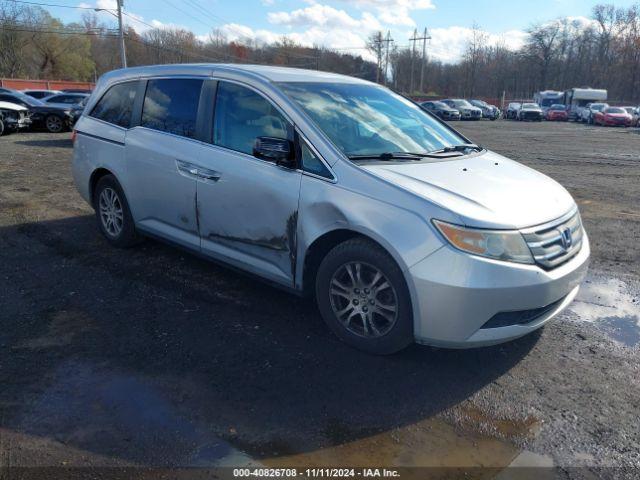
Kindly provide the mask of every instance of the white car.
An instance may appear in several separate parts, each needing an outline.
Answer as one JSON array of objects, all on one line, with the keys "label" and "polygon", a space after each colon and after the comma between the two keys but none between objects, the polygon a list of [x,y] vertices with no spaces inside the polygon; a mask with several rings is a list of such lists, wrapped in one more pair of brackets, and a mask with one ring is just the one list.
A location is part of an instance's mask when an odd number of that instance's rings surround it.
[{"label": "white car", "polygon": [[0,135],[10,132],[14,132],[30,126],[31,122],[28,112],[28,109],[20,105],[8,102],[0,101]]},{"label": "white car", "polygon": [[477,145],[411,101],[382,86],[356,78],[324,72],[255,65],[200,64],[132,67],[103,75],[74,129],[73,175],[79,193],[95,210],[97,227],[113,247],[132,247],[145,235],[180,245],[199,255],[235,266],[289,291],[314,297],[324,321],[341,340],[365,351],[388,355],[414,342],[453,347],[489,345],[517,338],[538,329],[571,304],[587,271],[590,249],[575,200],[559,183],[537,171]]}]

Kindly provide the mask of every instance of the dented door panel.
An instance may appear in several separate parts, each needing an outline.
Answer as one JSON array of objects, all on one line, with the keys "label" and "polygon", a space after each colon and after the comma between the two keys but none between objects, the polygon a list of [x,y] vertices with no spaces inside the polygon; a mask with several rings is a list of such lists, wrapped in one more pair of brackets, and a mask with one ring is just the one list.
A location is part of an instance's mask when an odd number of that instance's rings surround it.
[{"label": "dented door panel", "polygon": [[197,184],[197,206],[202,252],[216,257],[290,287],[295,276],[297,253],[298,207],[301,173],[224,148],[212,146],[200,161],[200,167],[217,172],[219,178],[214,182],[198,179]]}]

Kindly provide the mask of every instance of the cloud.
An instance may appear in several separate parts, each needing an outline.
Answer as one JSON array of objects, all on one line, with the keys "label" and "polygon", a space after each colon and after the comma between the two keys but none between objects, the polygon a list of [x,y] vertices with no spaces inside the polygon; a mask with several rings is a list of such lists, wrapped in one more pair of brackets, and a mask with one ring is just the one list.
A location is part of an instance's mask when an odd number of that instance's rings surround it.
[{"label": "cloud", "polygon": [[382,28],[380,22],[370,12],[364,12],[360,19],[356,19],[343,10],[339,10],[330,6],[316,3],[308,7],[288,12],[270,12],[267,17],[270,23],[290,27],[313,26],[318,26],[334,28],[359,29],[370,31]]},{"label": "cloud", "polygon": [[242,42],[249,39],[264,43],[273,43],[279,41],[285,38],[303,46],[311,47],[320,45],[329,48],[341,48],[345,46],[356,47],[352,52],[362,56],[368,60],[374,60],[373,56],[366,48],[366,42],[361,33],[347,28],[327,28],[320,26],[313,26],[304,30],[295,32],[279,33],[267,30],[254,30],[246,25],[236,24],[225,24],[219,30],[226,36],[228,40]]},{"label": "cloud", "polygon": [[[468,43],[473,37],[473,28],[458,26],[452,26],[445,28],[438,28],[430,29],[429,33],[432,38],[427,44],[427,55],[431,58],[439,60],[447,63],[453,63],[460,60],[463,55]],[[486,44],[494,46],[500,44],[511,50],[516,50],[524,44],[527,36],[526,32],[519,30],[510,30],[499,34],[486,32],[482,32],[486,35]]]}]

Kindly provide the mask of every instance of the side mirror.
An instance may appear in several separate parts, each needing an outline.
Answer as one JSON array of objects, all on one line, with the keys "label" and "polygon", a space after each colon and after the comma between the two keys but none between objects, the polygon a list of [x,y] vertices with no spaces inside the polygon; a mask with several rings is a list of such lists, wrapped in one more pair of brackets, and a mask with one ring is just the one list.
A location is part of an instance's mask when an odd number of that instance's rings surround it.
[{"label": "side mirror", "polygon": [[253,148],[253,155],[257,158],[275,162],[276,164],[290,168],[295,168],[296,163],[294,150],[292,142],[286,139],[280,138],[261,136],[262,137],[257,137]]}]

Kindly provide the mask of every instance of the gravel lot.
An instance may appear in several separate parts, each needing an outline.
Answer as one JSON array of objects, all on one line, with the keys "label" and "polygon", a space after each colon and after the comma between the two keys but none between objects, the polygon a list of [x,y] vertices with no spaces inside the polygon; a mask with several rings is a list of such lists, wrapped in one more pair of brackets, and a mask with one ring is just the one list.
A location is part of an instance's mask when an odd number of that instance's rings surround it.
[{"label": "gravel lot", "polygon": [[84,466],[99,474],[105,466],[186,467],[259,462],[265,465],[489,466],[496,469],[468,471],[471,478],[490,478],[506,465],[556,465],[553,476],[582,479],[588,474],[634,478],[640,473],[640,326],[640,247],[640,129],[607,129],[572,124],[486,121],[454,124],[474,141],[546,173],[566,186],[578,201],[594,252],[588,282],[571,309],[537,333],[499,347],[460,351],[414,346],[392,357],[371,357],[346,347],[330,334],[313,305],[234,272],[152,240],[126,251],[112,249],[99,235],[92,212],[76,193],[70,173],[71,145],[68,134],[24,133],[0,137],[0,479],[13,466]]}]

